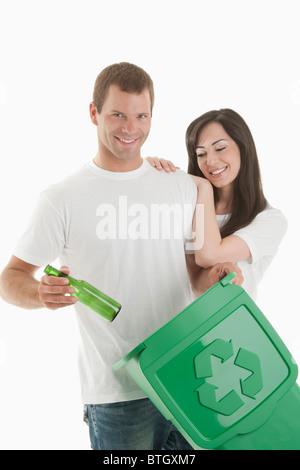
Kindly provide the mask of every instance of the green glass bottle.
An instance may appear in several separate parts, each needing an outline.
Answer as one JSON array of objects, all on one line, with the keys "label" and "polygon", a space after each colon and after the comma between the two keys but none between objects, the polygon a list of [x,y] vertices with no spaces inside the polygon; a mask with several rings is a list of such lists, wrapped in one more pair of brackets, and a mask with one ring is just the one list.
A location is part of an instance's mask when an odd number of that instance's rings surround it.
[{"label": "green glass bottle", "polygon": [[104,318],[108,321],[112,322],[115,318],[121,309],[121,305],[117,302],[108,296],[97,289],[87,282],[82,280],[77,280],[66,274],[49,265],[47,265],[44,271],[47,275],[51,276],[62,277],[69,279],[69,285],[75,288],[75,293],[70,295],[76,296],[80,302],[93,310]]}]

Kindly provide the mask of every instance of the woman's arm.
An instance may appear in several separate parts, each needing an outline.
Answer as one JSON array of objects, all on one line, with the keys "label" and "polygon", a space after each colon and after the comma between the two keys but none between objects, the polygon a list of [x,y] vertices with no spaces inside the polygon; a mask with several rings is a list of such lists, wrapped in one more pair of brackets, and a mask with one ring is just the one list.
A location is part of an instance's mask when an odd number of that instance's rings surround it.
[{"label": "woman's arm", "polygon": [[181,168],[175,166],[172,161],[161,158],[155,157],[146,157],[145,159],[155,168],[160,171],[165,170],[163,171],[170,172],[175,172],[176,170]]},{"label": "woman's arm", "polygon": [[[194,218],[193,229],[195,236],[195,260],[198,266],[208,268],[218,263],[224,263],[228,261],[235,263],[250,258],[251,253],[247,244],[242,238],[232,235],[222,239],[219,230],[215,212],[214,201],[213,188],[210,182],[204,178],[197,177],[191,175],[198,189],[197,208]],[[152,166],[160,171],[164,170],[167,172],[174,171],[178,168],[171,161],[156,157],[147,157],[146,159]]]},{"label": "woman's arm", "polygon": [[219,263],[211,267],[205,269],[200,267],[196,265],[195,260],[193,255],[186,255],[186,261],[188,273],[192,290],[197,297],[201,296],[204,293],[231,272],[235,272],[236,276],[232,281],[232,284],[241,285],[243,284],[244,280],[243,274],[240,268],[234,264],[229,262],[223,263]]},{"label": "woman's arm", "polygon": [[247,243],[238,236],[232,235],[222,239],[219,230],[215,212],[213,188],[210,182],[203,178],[192,176],[197,186],[198,191],[197,204],[197,208],[195,212],[193,224],[193,229],[195,236],[195,260],[198,265],[205,268],[212,266],[218,263],[223,263],[228,261],[235,263],[249,258],[251,254]]}]

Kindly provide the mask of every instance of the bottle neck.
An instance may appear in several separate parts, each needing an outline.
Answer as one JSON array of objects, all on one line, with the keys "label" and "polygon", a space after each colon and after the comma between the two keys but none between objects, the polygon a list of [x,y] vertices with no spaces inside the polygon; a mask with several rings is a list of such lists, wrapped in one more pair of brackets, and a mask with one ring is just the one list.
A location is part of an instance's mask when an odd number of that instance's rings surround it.
[{"label": "bottle neck", "polygon": [[78,282],[70,276],[55,268],[49,265],[48,264],[44,271],[47,275],[52,276],[61,277],[65,277],[65,278],[69,279],[70,283],[74,281],[74,282]]},{"label": "bottle neck", "polygon": [[47,275],[51,275],[59,277],[63,275],[63,273],[55,268],[49,265],[48,264],[44,270],[44,271]]}]

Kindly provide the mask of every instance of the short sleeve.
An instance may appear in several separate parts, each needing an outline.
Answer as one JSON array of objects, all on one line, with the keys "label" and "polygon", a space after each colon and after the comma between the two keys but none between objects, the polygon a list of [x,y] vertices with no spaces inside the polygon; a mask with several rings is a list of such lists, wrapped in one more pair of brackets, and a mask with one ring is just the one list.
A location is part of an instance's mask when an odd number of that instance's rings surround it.
[{"label": "short sleeve", "polygon": [[186,254],[194,254],[194,243],[193,222],[194,214],[196,209],[197,195],[197,187],[193,180],[191,176],[182,171],[177,170],[175,174],[176,175],[179,186],[183,208],[183,224],[184,236],[185,250]]},{"label": "short sleeve", "polygon": [[282,212],[271,207],[269,207],[257,215],[255,219],[247,227],[237,230],[234,235],[238,236],[246,242],[251,252],[252,262],[254,263],[265,257],[272,257],[276,254],[280,244],[287,230],[287,221]]},{"label": "short sleeve", "polygon": [[48,198],[44,191],[40,196],[34,211],[31,217],[30,222],[26,231],[18,241],[13,253],[17,257],[30,264],[41,267],[49,263],[58,258],[65,244],[65,229],[62,215],[60,214],[58,210]]}]

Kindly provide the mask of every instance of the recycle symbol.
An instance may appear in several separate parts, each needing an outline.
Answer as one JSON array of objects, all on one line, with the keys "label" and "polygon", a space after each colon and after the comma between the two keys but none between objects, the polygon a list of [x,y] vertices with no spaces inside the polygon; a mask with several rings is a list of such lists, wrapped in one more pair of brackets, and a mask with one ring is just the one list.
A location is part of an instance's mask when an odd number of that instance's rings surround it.
[{"label": "recycle symbol", "polygon": [[[255,400],[256,395],[260,392],[263,386],[262,374],[260,360],[256,353],[240,348],[235,358],[234,365],[251,372],[252,374],[244,380],[240,379],[240,394],[235,390],[231,391],[218,401],[216,398],[216,391],[219,387],[210,383],[205,382],[195,390],[198,392],[198,398],[201,405],[225,416],[230,416],[245,404],[241,396],[245,396]],[[195,378],[206,378],[213,377],[213,371],[211,358],[214,356],[220,359],[223,364],[234,355],[232,341],[226,341],[222,339],[216,339],[198,354],[194,357]]]}]

